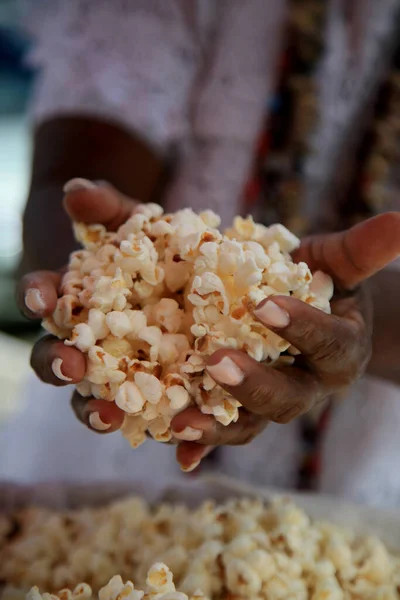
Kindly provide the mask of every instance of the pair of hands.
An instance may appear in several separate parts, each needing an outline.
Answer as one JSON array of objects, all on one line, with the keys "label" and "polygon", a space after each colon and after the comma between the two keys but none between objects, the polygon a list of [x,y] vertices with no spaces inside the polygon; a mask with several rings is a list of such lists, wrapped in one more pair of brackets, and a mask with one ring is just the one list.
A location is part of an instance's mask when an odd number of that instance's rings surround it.
[{"label": "pair of hands", "polygon": [[[233,350],[219,350],[208,360],[208,371],[214,380],[242,403],[243,407],[238,421],[226,427],[218,424],[212,416],[203,414],[195,407],[188,408],[173,419],[172,427],[177,443],[177,459],[184,471],[192,471],[214,446],[247,444],[271,422],[286,423],[303,414],[325,398],[349,385],[363,373],[371,355],[372,311],[366,294],[360,284],[400,255],[400,213],[386,213],[341,233],[305,238],[293,258],[307,263],[312,271],[321,270],[332,276],[338,290],[332,301],[332,315],[328,315],[294,298],[281,296],[263,302],[255,309],[255,316],[265,325],[301,351],[294,364],[277,369],[265,367],[241,352]],[[64,201],[65,209],[72,220],[103,224],[110,230],[114,230],[127,220],[136,204],[130,199],[107,186],[70,185]],[[42,381],[57,386],[79,383],[84,377],[86,365],[84,356],[74,347],[68,347],[52,336],[45,336],[36,343],[32,353],[31,365]],[[57,302],[61,273],[40,271],[26,275],[18,285],[18,303],[25,315],[34,319],[41,319],[53,313]],[[107,433],[116,431],[122,425],[124,414],[115,404],[100,400],[83,398],[75,391],[72,400],[72,406],[78,419],[92,430]]]}]

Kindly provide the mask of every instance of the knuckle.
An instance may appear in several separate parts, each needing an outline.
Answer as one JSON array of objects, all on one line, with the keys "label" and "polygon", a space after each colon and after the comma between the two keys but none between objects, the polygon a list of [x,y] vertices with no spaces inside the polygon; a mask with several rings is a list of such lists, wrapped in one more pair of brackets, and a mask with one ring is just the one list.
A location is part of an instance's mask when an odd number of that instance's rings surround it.
[{"label": "knuckle", "polygon": [[308,399],[300,400],[294,403],[289,402],[285,402],[284,407],[277,412],[273,420],[279,424],[287,424],[296,418],[308,411],[311,405],[311,399],[306,398]]},{"label": "knuckle", "polygon": [[274,401],[274,395],[272,390],[266,386],[261,384],[257,384],[249,391],[248,398],[248,402],[252,412],[262,415],[265,411],[267,406]]},{"label": "knuckle", "polygon": [[18,286],[21,291],[23,291],[30,287],[32,287],[36,282],[36,278],[34,273],[28,273],[23,276],[20,280]]},{"label": "knuckle", "polygon": [[353,348],[353,352],[345,357],[346,361],[340,365],[343,367],[340,372],[335,373],[333,379],[333,387],[338,388],[347,387],[351,385],[363,375],[371,358],[372,350],[372,346],[369,340],[363,339],[358,341]]},{"label": "knuckle", "polygon": [[248,430],[244,432],[241,438],[241,439],[236,442],[236,445],[247,445],[251,443],[256,437],[258,433],[256,430],[252,429],[253,430]]},{"label": "knuckle", "polygon": [[285,411],[287,412],[279,413],[277,414],[274,419],[273,419],[275,423],[280,424],[287,424],[291,422],[297,415],[297,413],[291,408],[292,409]]},{"label": "knuckle", "polygon": [[314,343],[313,350],[313,357],[316,362],[322,363],[331,362],[334,358],[336,361],[338,356],[345,356],[346,346],[340,338],[336,338],[332,336],[327,339],[326,337],[322,337]]}]

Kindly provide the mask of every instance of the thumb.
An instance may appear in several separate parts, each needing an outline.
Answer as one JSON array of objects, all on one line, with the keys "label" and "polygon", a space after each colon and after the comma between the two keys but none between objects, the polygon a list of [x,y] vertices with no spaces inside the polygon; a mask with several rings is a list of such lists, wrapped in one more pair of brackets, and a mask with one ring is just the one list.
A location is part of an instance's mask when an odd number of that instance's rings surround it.
[{"label": "thumb", "polygon": [[127,197],[105,182],[97,183],[81,178],[76,178],[67,182],[64,188],[65,195],[64,202],[65,209],[71,220],[86,223],[97,223],[105,225],[110,231],[114,231],[129,218],[136,205],[136,202]]},{"label": "thumb", "polygon": [[302,243],[298,251],[294,253],[294,260],[306,262],[313,271],[321,270],[332,276],[336,283],[347,289],[353,288],[382,269],[400,256],[400,212],[389,212],[363,222],[343,232],[306,238]]}]

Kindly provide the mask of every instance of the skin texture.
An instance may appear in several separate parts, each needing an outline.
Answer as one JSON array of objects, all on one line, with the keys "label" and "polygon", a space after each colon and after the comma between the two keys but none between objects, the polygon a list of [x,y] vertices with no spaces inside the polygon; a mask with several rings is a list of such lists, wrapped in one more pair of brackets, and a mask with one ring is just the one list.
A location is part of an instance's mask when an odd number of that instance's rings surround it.
[{"label": "skin texture", "polygon": [[[213,446],[224,444],[246,444],[262,431],[270,421],[285,423],[303,414],[329,395],[348,386],[364,372],[371,354],[372,310],[361,284],[400,254],[400,213],[388,213],[341,233],[305,239],[293,258],[307,261],[312,270],[320,269],[328,273],[334,278],[338,291],[332,303],[332,315],[328,315],[293,298],[274,296],[274,303],[286,311],[290,323],[277,329],[267,325],[300,350],[302,355],[295,365],[278,370],[264,367],[243,353],[231,350],[221,350],[209,358],[209,365],[215,365],[228,355],[243,374],[243,380],[236,386],[226,385],[222,379],[216,381],[244,405],[239,421],[227,427],[217,424],[212,417],[202,414],[195,408],[188,409],[173,419],[172,428],[179,433],[189,426],[202,431],[203,435],[198,442],[182,442],[178,444],[177,457],[184,470],[188,470],[208,453]],[[108,186],[87,190],[79,190],[67,194],[64,200],[65,210],[71,219],[102,223],[113,229],[125,221],[135,204],[126,197]],[[53,372],[52,365],[55,358],[62,358],[62,373],[76,384],[84,375],[85,359],[76,348],[67,347],[49,335],[37,342],[32,354],[32,366],[42,380],[53,385],[66,385]],[[56,304],[60,274],[43,271],[26,275],[20,282],[18,296],[20,307],[29,318],[41,318],[52,313]],[[104,401],[83,399],[75,392],[72,403],[76,416],[90,428],[89,412],[98,412],[103,422],[112,426],[101,435],[115,431],[122,423],[123,415],[119,409]],[[45,307],[34,314],[25,304],[26,292],[33,289],[39,290]],[[371,239],[377,240],[371,250]]]}]

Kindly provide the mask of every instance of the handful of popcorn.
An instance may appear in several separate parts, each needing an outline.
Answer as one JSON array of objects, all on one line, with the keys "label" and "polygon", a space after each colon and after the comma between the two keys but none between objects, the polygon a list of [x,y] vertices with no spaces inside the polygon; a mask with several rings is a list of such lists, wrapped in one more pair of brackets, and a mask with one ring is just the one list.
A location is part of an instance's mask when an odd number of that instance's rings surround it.
[{"label": "handful of popcorn", "polygon": [[273,366],[283,362],[290,364],[297,351],[290,344],[258,322],[251,312],[263,299],[276,294],[291,295],[329,313],[333,286],[331,279],[320,271],[312,275],[306,263],[293,263],[290,253],[298,247],[300,241],[281,225],[265,226],[254,223],[251,217],[235,219],[232,228],[223,233],[218,230],[220,218],[210,210],[196,215],[190,208],[165,216],[160,205],[149,204],[138,206],[130,218],[115,232],[108,232],[103,225],[74,224],[75,234],[83,249],[73,253],[62,281],[60,297],[53,315],[42,323],[47,330],[87,355],[86,378],[76,386],[81,395],[114,402],[126,413],[121,432],[135,448],[145,441],[147,431],[156,441],[167,442],[171,439],[170,423],[173,417],[192,403],[224,425],[238,420],[240,404],[210,378],[205,369],[207,357],[220,348],[232,348],[244,351],[256,360]]}]

